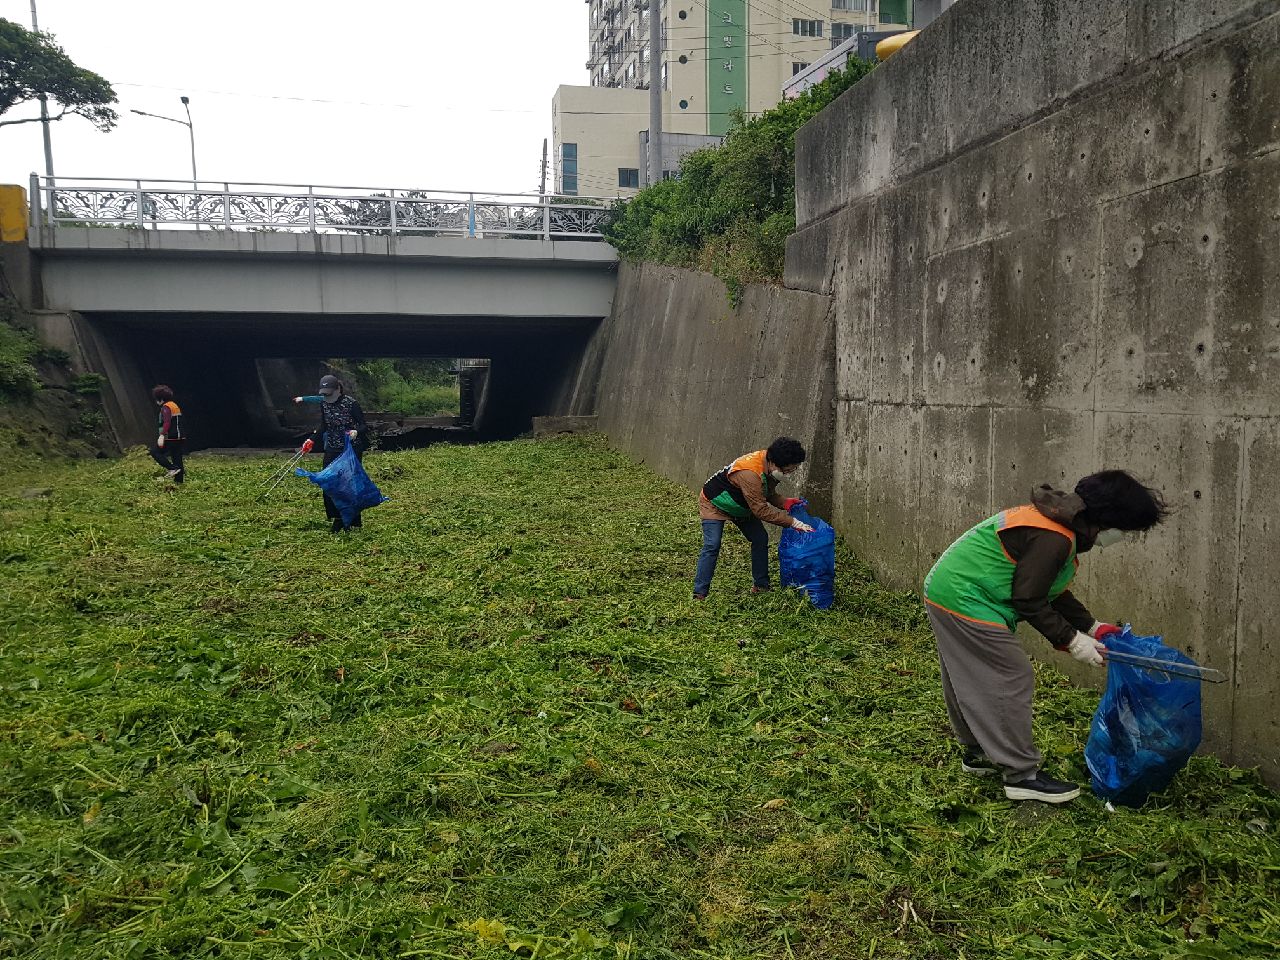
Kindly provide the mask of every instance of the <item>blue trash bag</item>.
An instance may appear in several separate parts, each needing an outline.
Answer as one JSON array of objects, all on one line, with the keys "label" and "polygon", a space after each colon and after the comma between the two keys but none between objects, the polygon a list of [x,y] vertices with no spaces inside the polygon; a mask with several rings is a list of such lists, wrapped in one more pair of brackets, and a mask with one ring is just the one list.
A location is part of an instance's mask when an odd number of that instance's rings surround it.
[{"label": "blue trash bag", "polygon": [[[1107,686],[1093,719],[1085,754],[1094,793],[1104,800],[1130,807],[1140,807],[1150,794],[1165,789],[1200,744],[1202,729],[1200,681],[1162,673],[1155,669],[1111,662],[1107,666]],[[1127,625],[1122,634],[1106,637],[1107,649],[1171,662],[1195,665],[1193,660],[1181,652],[1165,645],[1160,636],[1135,636]]]},{"label": "blue trash bag", "polygon": [[388,500],[369,477],[352,447],[351,440],[347,436],[344,451],[338,458],[316,474],[299,468],[294,471],[299,476],[305,477],[318,486],[328,495],[338,510],[344,525],[350,526],[360,511],[374,507]]},{"label": "blue trash bag", "polygon": [[801,588],[816,608],[825,610],[833,606],[835,571],[835,533],[832,527],[821,519],[810,515],[805,508],[807,503],[803,501],[791,508],[790,514],[814,528],[814,532],[805,534],[792,528],[783,529],[778,547],[781,583],[784,587],[793,586]]}]

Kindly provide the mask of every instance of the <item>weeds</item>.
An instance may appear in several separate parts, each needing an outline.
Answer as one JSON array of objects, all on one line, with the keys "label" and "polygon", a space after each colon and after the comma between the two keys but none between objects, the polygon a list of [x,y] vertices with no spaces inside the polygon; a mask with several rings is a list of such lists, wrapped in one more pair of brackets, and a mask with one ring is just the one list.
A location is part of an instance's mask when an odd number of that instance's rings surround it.
[{"label": "weeds", "polygon": [[[1017,958],[1272,957],[1278,939],[1279,801],[1248,773],[1198,756],[1169,792],[1141,810],[1109,814],[1089,796],[1063,809],[1005,803],[994,784],[962,778],[948,737],[932,647],[914,598],[880,589],[853,555],[840,554],[837,610],[821,615],[791,592],[750,597],[746,550],[728,543],[710,600],[688,601],[698,528],[691,497],[589,437],[371,455],[367,468],[393,500],[369,514],[363,533],[332,538],[314,491],[301,480],[267,505],[253,499],[270,462],[195,458],[184,489],[153,484],[145,455],[9,475],[4,490],[51,484],[50,498],[0,497],[0,956],[62,957]],[[1042,671],[1038,737],[1053,773],[1082,777],[1080,752],[1096,697]]]}]

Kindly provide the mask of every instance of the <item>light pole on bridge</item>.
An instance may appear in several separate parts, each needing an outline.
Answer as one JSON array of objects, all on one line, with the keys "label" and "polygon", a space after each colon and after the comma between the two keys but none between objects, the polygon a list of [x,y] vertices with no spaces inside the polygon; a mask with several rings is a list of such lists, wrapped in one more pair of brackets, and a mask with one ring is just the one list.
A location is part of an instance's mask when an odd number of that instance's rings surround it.
[{"label": "light pole on bridge", "polygon": [[193,124],[189,107],[189,98],[185,95],[180,98],[187,115],[187,120],[178,119],[134,109],[129,112],[140,115],[169,121],[188,127],[190,139],[191,163],[191,172],[193,184],[193,190],[199,191],[196,159],[196,155]]}]

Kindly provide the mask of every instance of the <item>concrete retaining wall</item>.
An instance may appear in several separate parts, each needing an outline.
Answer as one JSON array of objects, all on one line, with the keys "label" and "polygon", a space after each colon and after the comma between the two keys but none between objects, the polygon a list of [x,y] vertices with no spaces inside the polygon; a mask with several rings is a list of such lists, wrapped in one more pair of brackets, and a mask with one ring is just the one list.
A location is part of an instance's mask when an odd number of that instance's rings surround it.
[{"label": "concrete retaining wall", "polygon": [[589,346],[573,405],[575,414],[599,413],[599,426],[615,444],[663,474],[695,490],[718,468],[742,453],[760,448],[779,435],[791,435],[805,444],[810,460],[786,490],[808,497],[816,514],[829,515],[831,481],[834,372],[832,365],[833,337],[829,297],[775,287],[749,287],[736,310],[729,305],[724,285],[712,275],[650,264],[622,266],[613,311]]},{"label": "concrete retaining wall", "polygon": [[1086,558],[1078,591],[1103,619],[1130,620],[1230,674],[1232,683],[1206,688],[1207,747],[1280,783],[1280,604],[1271,571],[1280,543],[1280,5],[1272,0],[1142,0],[1116,5],[1083,0],[1025,0],[1014,17],[1002,0],[964,0],[802,130],[797,146],[799,230],[788,246],[788,284],[834,297],[837,409],[834,488],[836,525],[889,583],[915,588],[940,551],[975,520],[1019,501],[1041,480],[1070,485],[1081,475],[1106,467],[1128,467],[1161,487],[1179,508],[1171,521],[1138,543]]}]

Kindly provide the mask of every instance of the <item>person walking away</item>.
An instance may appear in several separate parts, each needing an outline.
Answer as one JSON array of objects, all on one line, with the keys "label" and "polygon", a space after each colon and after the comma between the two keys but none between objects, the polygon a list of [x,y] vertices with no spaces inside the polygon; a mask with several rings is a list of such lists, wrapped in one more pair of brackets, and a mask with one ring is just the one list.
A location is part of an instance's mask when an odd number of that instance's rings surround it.
[{"label": "person walking away", "polygon": [[184,455],[185,434],[183,430],[181,409],[174,399],[174,392],[168,385],[160,384],[154,387],[151,394],[159,409],[157,422],[158,434],[156,442],[150,449],[150,455],[167,473],[157,481],[172,480],[176,485],[185,481]]},{"label": "person walking away", "polygon": [[780,436],[766,449],[744,454],[714,474],[704,485],[699,498],[703,543],[697,566],[693,591],[694,600],[704,600],[708,595],[718,560],[725,522],[733,522],[751,544],[752,594],[770,590],[769,539],[764,523],[811,533],[814,528],[789,515],[789,509],[799,502],[798,498],[782,498],[776,493],[777,484],[795,472],[806,459],[806,452],[798,440]]},{"label": "person walking away", "polygon": [[[321,418],[317,430],[305,440],[301,448],[302,453],[310,453],[318,444],[323,452],[322,466],[327,466],[345,452],[346,439],[350,437],[355,455],[361,459],[367,446],[367,427],[364,415],[357,401],[345,393],[342,381],[333,375],[325,375],[320,381],[318,393],[322,399],[320,406]],[[340,513],[329,496],[324,494],[325,515],[331,520],[331,531],[336,534],[346,529]],[[357,528],[362,526],[361,516],[358,512],[349,527]]]},{"label": "person walking away", "polygon": [[1068,493],[1044,484],[1032,492],[1030,503],[1005,510],[969,529],[940,556],[923,583],[926,609],[937,646],[945,705],[954,735],[961,745],[963,771],[977,776],[1001,772],[1008,799],[1064,803],[1081,792],[1076,784],[1055,779],[1040,770],[1042,757],[1032,737],[1033,668],[1013,631],[1019,621],[1027,621],[1058,650],[1092,666],[1103,666],[1104,638],[1121,630],[1116,625],[1099,622],[1068,589],[1079,565],[1079,555],[1120,540],[1126,532],[1147,531],[1164,520],[1168,511],[1160,493],[1119,469],[1087,475]]}]

